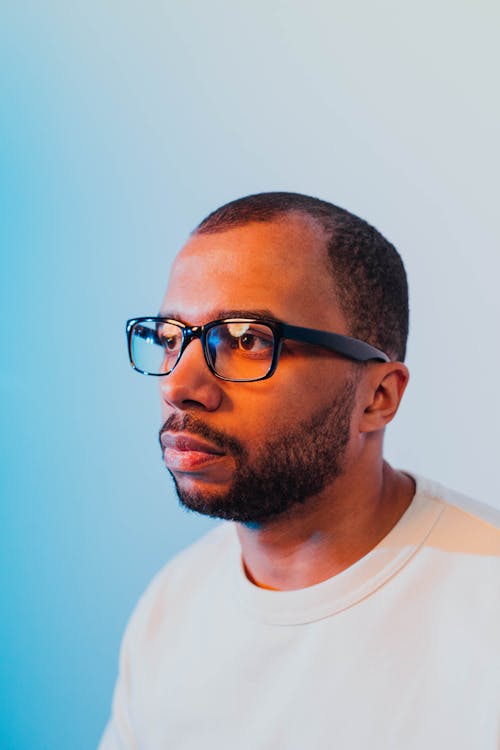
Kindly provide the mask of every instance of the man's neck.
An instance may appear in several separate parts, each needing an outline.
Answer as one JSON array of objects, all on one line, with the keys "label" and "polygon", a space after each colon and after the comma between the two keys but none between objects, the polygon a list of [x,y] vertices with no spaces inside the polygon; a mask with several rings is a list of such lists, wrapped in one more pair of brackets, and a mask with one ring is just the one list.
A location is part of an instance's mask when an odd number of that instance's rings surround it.
[{"label": "man's neck", "polygon": [[245,569],[250,580],[263,587],[281,590],[290,590],[304,588],[326,580],[352,565],[377,545],[397,523],[410,504],[415,492],[414,482],[409,476],[395,471],[385,462],[376,470],[364,473],[362,480],[351,481],[348,476],[340,477],[317,497],[282,517],[257,527],[237,524]]}]

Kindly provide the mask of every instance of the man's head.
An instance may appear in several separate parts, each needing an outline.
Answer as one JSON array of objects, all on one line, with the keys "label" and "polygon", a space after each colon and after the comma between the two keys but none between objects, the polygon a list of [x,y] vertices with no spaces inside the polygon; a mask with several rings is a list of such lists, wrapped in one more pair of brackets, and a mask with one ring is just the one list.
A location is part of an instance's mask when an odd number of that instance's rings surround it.
[{"label": "man's head", "polygon": [[[162,445],[166,464],[174,478],[181,501],[189,507],[211,515],[247,522],[264,522],[330,495],[339,477],[360,469],[362,463],[379,459],[382,429],[395,413],[407,379],[406,367],[395,362],[360,364],[321,347],[285,339],[276,371],[268,380],[244,383],[219,380],[208,368],[199,341],[193,340],[185,349],[174,370],[160,380],[163,409]],[[394,248],[365,222],[327,203],[296,194],[272,193],[240,199],[214,212],[198,226],[175,261],[160,315],[191,326],[201,326],[221,318],[268,318],[290,324],[362,338],[390,354],[394,360],[404,355],[407,326],[406,282],[403,266]]]},{"label": "man's head", "polygon": [[[401,258],[395,248],[373,227],[365,221],[345,210],[325,201],[301,194],[284,192],[273,192],[247,196],[231,202],[214,211],[199,224],[193,234],[208,234],[221,232],[253,222],[269,222],[277,219],[284,220],[292,213],[298,213],[313,220],[324,231],[328,260],[325,271],[330,273],[335,285],[336,302],[340,305],[349,323],[350,335],[373,344],[389,354],[392,358],[404,361],[405,357],[409,315],[407,278]],[[307,247],[302,250],[307,254]]]}]

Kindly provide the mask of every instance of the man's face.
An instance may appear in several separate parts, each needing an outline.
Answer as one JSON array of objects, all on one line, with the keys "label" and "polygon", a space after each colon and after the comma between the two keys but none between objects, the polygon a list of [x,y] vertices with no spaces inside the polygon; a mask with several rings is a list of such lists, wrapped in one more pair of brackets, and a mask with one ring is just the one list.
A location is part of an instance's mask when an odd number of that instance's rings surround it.
[{"label": "man's face", "polygon": [[[190,343],[173,372],[160,380],[163,424],[161,438],[165,463],[173,477],[180,500],[184,505],[202,513],[243,522],[263,522],[319,495],[344,470],[356,393],[357,372],[355,365],[325,350],[285,340],[277,369],[269,380],[244,383],[221,381],[206,366],[199,339]],[[161,314],[194,326],[225,317],[272,317],[294,325],[348,333],[347,324],[336,303],[334,285],[328,269],[324,235],[315,224],[295,214],[280,222],[252,223],[220,233],[192,236],[174,263]]]}]

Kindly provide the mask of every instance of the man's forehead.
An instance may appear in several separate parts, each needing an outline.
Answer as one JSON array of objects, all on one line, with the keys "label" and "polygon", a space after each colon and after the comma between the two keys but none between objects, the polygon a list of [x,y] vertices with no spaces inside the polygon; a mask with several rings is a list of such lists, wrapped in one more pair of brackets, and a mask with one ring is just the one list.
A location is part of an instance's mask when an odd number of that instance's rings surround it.
[{"label": "man's forehead", "polygon": [[191,236],[177,256],[173,265],[173,272],[184,264],[203,264],[209,267],[215,272],[222,267],[226,270],[233,266],[260,269],[258,268],[274,267],[291,272],[291,265],[303,269],[303,273],[319,266],[324,267],[327,263],[326,234],[317,221],[301,214],[294,213],[282,218],[266,222],[249,222],[224,231],[213,233],[196,233]]},{"label": "man's forehead", "polygon": [[[284,221],[254,222],[222,232],[193,235],[179,253],[173,264],[166,296],[162,308],[162,313],[176,310],[180,313],[200,316],[220,310],[238,309],[242,310],[265,309],[273,313],[269,317],[290,320],[290,313],[296,318],[301,310],[311,319],[318,315],[318,310],[331,305],[335,297],[333,278],[329,272],[325,234],[316,222],[305,221],[302,217],[293,216]],[[298,322],[305,322],[303,317]]]}]

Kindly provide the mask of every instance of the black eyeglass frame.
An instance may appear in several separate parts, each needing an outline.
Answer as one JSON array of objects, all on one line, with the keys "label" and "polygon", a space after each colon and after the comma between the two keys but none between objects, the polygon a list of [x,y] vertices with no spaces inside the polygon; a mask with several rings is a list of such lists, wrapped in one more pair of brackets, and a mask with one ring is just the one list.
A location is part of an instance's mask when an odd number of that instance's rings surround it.
[{"label": "black eyeglass frame", "polygon": [[[283,340],[287,339],[325,348],[354,361],[363,362],[374,360],[387,363],[391,358],[381,350],[361,340],[337,333],[286,324],[279,321],[261,318],[229,318],[214,320],[200,326],[188,326],[177,320],[163,317],[147,316],[129,319],[126,324],[127,343],[129,358],[132,367],[141,374],[160,377],[171,374],[177,365],[190,342],[196,339],[200,339],[206,363],[211,373],[219,379],[230,382],[256,382],[267,379],[273,375],[278,365]],[[213,327],[228,323],[252,323],[267,325],[273,333],[273,356],[268,370],[265,375],[258,378],[240,379],[229,378],[221,375],[217,372],[212,361],[206,335]],[[178,356],[174,365],[167,373],[151,373],[138,368],[134,361],[132,350],[132,333],[135,326],[142,323],[169,323],[178,326],[182,332],[182,341]],[[150,337],[151,330],[147,329]]]}]

